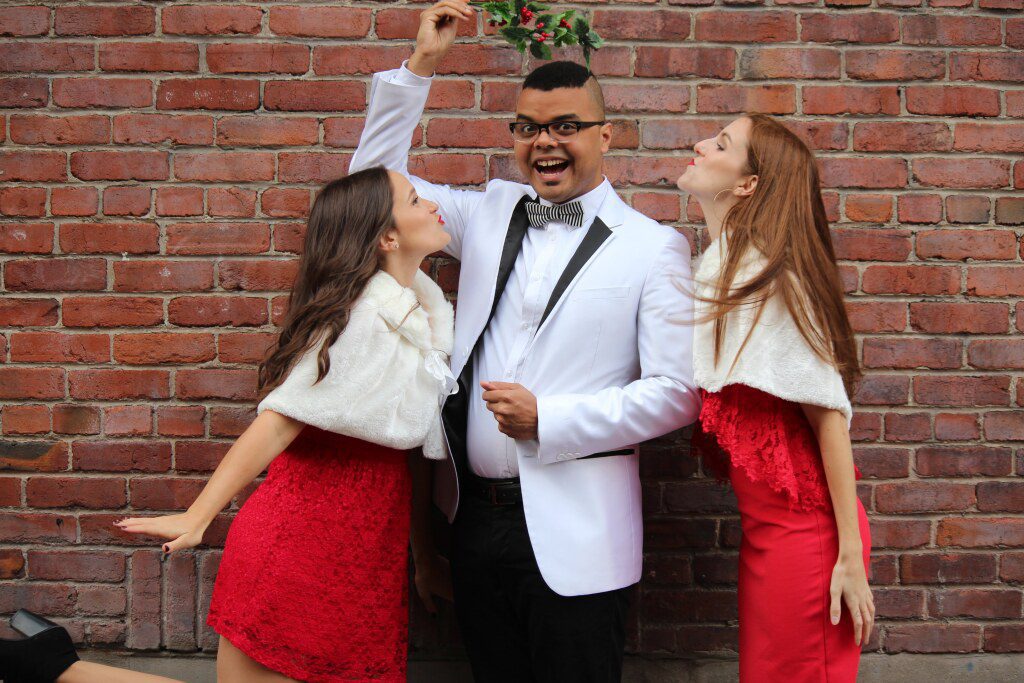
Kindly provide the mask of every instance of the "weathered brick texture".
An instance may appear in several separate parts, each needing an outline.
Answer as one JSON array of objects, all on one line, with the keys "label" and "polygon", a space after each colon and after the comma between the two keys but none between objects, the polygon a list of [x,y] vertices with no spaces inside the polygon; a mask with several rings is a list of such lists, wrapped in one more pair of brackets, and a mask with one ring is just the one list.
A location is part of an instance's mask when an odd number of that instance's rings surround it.
[{"label": "weathered brick texture", "polygon": [[[0,568],[0,614],[23,605],[55,617],[86,645],[187,652],[217,647],[203,621],[231,509],[210,530],[208,547],[161,562],[152,541],[121,533],[110,522],[132,512],[182,510],[253,414],[257,363],[282,318],[307,211],[318,185],[345,172],[362,126],[370,75],[408,57],[423,2],[115,2],[33,4],[32,0],[0,0]],[[857,394],[853,436],[874,535],[873,578],[881,622],[868,648],[884,652],[1018,652],[1024,650],[1021,585],[1024,580],[1024,262],[1024,23],[1021,0],[647,0],[641,3],[594,0],[585,5],[609,43],[594,59],[617,131],[605,172],[633,206],[682,230],[701,251],[700,209],[673,188],[694,144],[746,109],[781,114],[818,152],[845,285],[867,375]],[[735,587],[739,526],[732,494],[703,476],[680,433],[643,447],[647,558],[630,630],[630,650],[660,657],[736,649]],[[531,64],[495,42],[479,19],[442,66],[413,149],[412,169],[434,181],[469,187],[516,173],[503,121],[514,107],[516,85]],[[414,612],[414,657],[457,654],[450,618],[438,624]],[[437,258],[431,271],[449,291],[456,285],[457,265]]]}]

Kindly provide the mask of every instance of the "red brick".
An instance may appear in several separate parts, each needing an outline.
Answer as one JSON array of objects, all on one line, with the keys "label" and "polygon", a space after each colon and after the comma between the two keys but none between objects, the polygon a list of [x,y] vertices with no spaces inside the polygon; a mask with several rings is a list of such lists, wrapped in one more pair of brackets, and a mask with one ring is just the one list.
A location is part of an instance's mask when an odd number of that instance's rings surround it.
[{"label": "red brick", "polygon": [[22,144],[39,145],[75,145],[104,144],[110,142],[110,123],[108,117],[97,115],[71,116],[56,117],[36,115],[13,115],[10,120],[11,130],[11,140]]},{"label": "red brick", "polygon": [[931,421],[928,413],[916,413],[908,414],[890,413],[885,416],[885,440],[889,442],[912,442],[929,440],[931,436]]},{"label": "red brick", "polygon": [[909,450],[894,448],[874,448],[856,447],[854,451],[855,463],[865,478],[889,479],[896,478],[906,478],[909,474]]},{"label": "red brick", "polygon": [[68,457],[67,446],[64,442],[37,439],[30,441],[16,441],[6,440],[0,441],[0,468],[7,470],[21,471],[54,472],[67,470],[69,461]]},{"label": "red brick", "polygon": [[11,360],[15,362],[89,363],[104,363],[110,361],[109,338],[106,334],[70,334],[54,331],[12,333],[11,338]]},{"label": "red brick", "polygon": [[910,304],[911,326],[917,331],[934,334],[990,334],[1007,333],[1009,325],[1009,308],[1006,304],[988,303],[920,302]]},{"label": "red brick", "polygon": [[1011,412],[989,412],[984,415],[984,431],[986,439],[990,441],[1024,441],[1024,414],[1018,411]]},{"label": "red brick", "polygon": [[28,550],[29,577],[38,580],[61,581],[102,582],[120,582],[124,580],[126,569],[125,557],[121,552],[103,551],[76,551]]},{"label": "red brick", "polygon": [[908,482],[906,483],[878,484],[874,489],[876,509],[883,514],[900,513],[954,511],[964,511],[975,504],[974,486],[970,484],[957,484],[922,482]]},{"label": "red brick", "polygon": [[171,324],[186,326],[259,326],[267,323],[267,300],[261,297],[217,296],[194,296],[178,297],[171,300],[168,306],[168,319]]},{"label": "red brick", "polygon": [[802,91],[803,97],[803,113],[810,115],[860,114],[865,115],[900,115],[900,98],[896,86],[841,86],[805,86]]},{"label": "red brick", "polygon": [[0,8],[0,36],[40,36],[45,35],[49,32],[50,22],[50,8],[39,6],[24,6],[20,7],[6,7]]},{"label": "red brick", "polygon": [[869,368],[911,369],[916,368],[947,369],[955,369],[961,366],[962,345],[958,341],[946,339],[928,339],[887,337],[865,339],[863,343],[864,365]]},{"label": "red brick", "polygon": [[990,218],[990,201],[989,197],[956,195],[946,197],[946,212],[947,220],[951,223],[988,223]]},{"label": "red brick", "polygon": [[909,45],[931,45],[945,48],[962,45],[974,46],[981,45],[999,45],[1002,41],[1001,20],[995,17],[938,15],[917,14],[902,17],[902,43]]},{"label": "red brick", "polygon": [[[437,73],[444,75],[458,74],[463,75],[516,75],[520,73],[522,58],[515,50],[496,50],[490,45],[479,45],[465,44],[459,46],[458,52],[452,54],[437,67]],[[595,59],[595,70],[600,74]],[[405,55],[408,55],[408,49],[405,49]],[[397,64],[391,64],[393,69]]]},{"label": "red brick", "polygon": [[304,6],[300,7],[271,7],[269,14],[269,30],[277,35],[309,37],[349,38],[359,38],[367,36],[372,22],[372,11],[368,9],[359,9],[348,7],[319,7]]},{"label": "red brick", "polygon": [[9,152],[0,152],[0,174],[5,182],[24,181],[32,182],[37,181],[63,181],[67,180],[66,167],[66,156],[63,152],[49,151],[11,151]]},{"label": "red brick", "polygon": [[203,189],[198,187],[188,187],[172,186],[158,188],[156,195],[156,215],[161,216],[172,216],[177,217],[202,215],[204,210]]},{"label": "red brick", "polygon": [[91,216],[97,214],[99,202],[97,189],[89,187],[55,187],[51,189],[50,208],[52,216]]},{"label": "red brick", "polygon": [[1015,258],[1017,250],[1017,239],[1015,233],[1005,230],[959,230],[944,229],[919,232],[916,239],[916,250],[919,258],[938,258],[948,260],[1011,260]]},{"label": "red brick", "polygon": [[728,48],[706,47],[670,47],[638,46],[636,56],[635,75],[639,77],[663,78],[668,77],[697,77],[727,79],[732,79],[735,73],[735,51]]},{"label": "red brick", "polygon": [[960,123],[956,125],[955,144],[955,149],[962,151],[977,151],[1001,153],[1018,152],[1024,152],[1024,124],[1006,124],[1000,125],[985,123]]},{"label": "red brick", "polygon": [[363,111],[366,105],[365,94],[366,87],[364,83],[349,81],[291,81],[267,81],[264,91],[264,106],[267,110],[288,111]]},{"label": "red brick", "polygon": [[930,541],[931,521],[916,519],[900,519],[896,520],[884,519],[876,519],[871,522],[872,548],[893,548],[906,549],[926,546]]},{"label": "red brick", "polygon": [[865,223],[887,223],[892,219],[893,211],[893,197],[890,195],[868,194],[847,195],[845,205],[845,211],[847,219],[852,222]]},{"label": "red brick", "polygon": [[15,291],[74,291],[101,290],[106,287],[106,262],[102,259],[73,259],[61,258],[41,260],[15,260],[7,261],[4,274],[4,283],[8,290]]},{"label": "red brick", "polygon": [[[47,405],[15,405],[3,406],[0,410],[0,422],[3,434],[16,434],[20,435],[37,434],[44,434],[50,432],[50,412]],[[20,501],[15,505],[20,505]]]},{"label": "red brick", "polygon": [[217,123],[217,145],[223,147],[239,146],[248,147],[301,146],[317,144],[319,132],[318,123],[315,118],[305,118],[258,116],[228,116],[219,119]]},{"label": "red brick", "polygon": [[113,264],[114,290],[121,292],[203,291],[213,289],[213,263],[198,261],[171,261],[153,260],[151,261],[118,261]]},{"label": "red brick", "polygon": [[206,50],[206,62],[211,73],[279,73],[304,74],[310,67],[310,47],[302,45],[269,43],[265,44],[239,43],[210,44]]},{"label": "red brick", "polygon": [[113,42],[100,44],[98,49],[99,68],[104,71],[145,72],[197,72],[199,65],[199,45],[182,42]]},{"label": "red brick", "polygon": [[71,154],[71,171],[74,176],[82,180],[166,180],[169,176],[169,168],[168,153],[160,151],[78,151]]},{"label": "red brick", "polygon": [[172,650],[194,651],[196,647],[195,625],[197,605],[195,556],[191,553],[174,553],[168,559],[166,566],[163,614],[163,645]]},{"label": "red brick", "polygon": [[223,442],[203,441],[178,441],[175,448],[175,468],[177,472],[212,472],[220,462],[232,444]]},{"label": "red brick", "polygon": [[[377,37],[384,40],[405,39],[415,39],[419,28],[421,9],[384,9],[376,12],[375,33]],[[477,35],[477,23],[475,18],[465,21],[457,21],[457,37],[471,37]]]},{"label": "red brick", "polygon": [[934,433],[936,439],[942,441],[961,441],[976,440],[981,436],[976,414],[966,413],[940,413],[935,415]]},{"label": "red brick", "polygon": [[260,200],[260,210],[262,214],[274,217],[304,217],[308,215],[311,205],[311,197],[309,191],[303,189],[269,188],[262,193]]},{"label": "red brick", "polygon": [[152,105],[152,87],[149,81],[141,79],[121,79],[77,78],[75,79],[55,79],[52,84],[53,101],[56,106],[74,108],[122,108],[147,107]]},{"label": "red brick", "polygon": [[790,12],[764,11],[759,10],[742,13],[719,11],[704,12],[697,15],[694,36],[697,41],[752,43],[779,42],[797,41],[797,14]]},{"label": "red brick", "polygon": [[1012,466],[1011,453],[1008,449],[985,447],[959,447],[941,447],[919,448],[916,453],[916,472],[923,477],[966,477],[970,478],[979,476],[1009,476]]},{"label": "red brick", "polygon": [[961,158],[957,159],[937,158],[922,158],[913,160],[913,169],[914,179],[922,185],[955,188],[997,188],[1007,186],[1010,181],[1010,162],[1005,160],[977,158]]},{"label": "red brick", "polygon": [[[207,212],[210,217],[235,217],[250,218],[255,216],[257,192],[253,190],[233,187],[225,188],[212,188],[207,191]],[[195,226],[205,226],[205,229],[217,230],[222,223],[215,226],[204,224],[191,224]],[[186,224],[178,224],[174,227],[180,227]]]},{"label": "red brick", "polygon": [[942,198],[938,195],[922,194],[901,195],[898,199],[898,218],[900,222],[909,223],[938,223],[942,218]]},{"label": "red brick", "polygon": [[[379,45],[368,46],[356,45],[316,45],[313,49],[312,65],[314,73],[321,76],[330,75],[368,74],[395,68],[410,56],[407,47],[387,47]],[[435,79],[434,86],[441,82]]]},{"label": "red brick", "polygon": [[[60,226],[59,241],[61,250],[66,253],[119,253],[128,254],[155,253],[159,251],[159,228],[155,223],[135,222],[119,222],[117,223],[67,223]],[[149,188],[145,190],[147,197],[147,209]]]},{"label": "red brick", "polygon": [[1005,52],[977,52],[951,53],[950,58],[950,80],[981,81],[1024,82],[1024,56],[1017,51]]},{"label": "red brick", "polygon": [[[1024,19],[1020,18],[1014,18],[1006,20],[1006,37],[1005,44],[1007,47],[1020,48],[1024,48]],[[1019,0],[1011,0],[1011,2],[1016,2],[1021,5],[1024,10],[1024,2],[1019,2]]]},{"label": "red brick", "polygon": [[276,260],[256,261],[234,260],[232,261],[223,261],[218,265],[220,286],[226,290],[265,291],[285,291],[291,289],[297,270],[297,262],[293,260]]},{"label": "red brick", "polygon": [[1024,547],[1024,518],[990,518],[972,517],[962,518],[952,517],[940,521],[936,541],[938,545],[945,546],[975,548],[985,548],[995,546]]},{"label": "red brick", "polygon": [[[138,216],[143,216],[149,213],[151,204],[152,190],[147,186],[113,186],[105,189],[103,193],[103,215],[108,216],[121,216],[125,215]],[[140,248],[147,251],[157,251],[158,247],[151,249],[144,245]]]},{"label": "red brick", "polygon": [[662,40],[681,41],[689,37],[691,17],[689,13],[667,10],[641,9],[643,10],[596,10],[592,16],[592,27],[608,40]]},{"label": "red brick", "polygon": [[172,115],[144,113],[140,114],[123,114],[113,117],[113,133],[115,143],[141,144],[208,145],[213,143],[213,118],[205,115]]},{"label": "red brick", "polygon": [[153,399],[170,398],[169,372],[164,370],[91,369],[87,370],[73,370],[69,374],[70,397],[77,399],[104,400],[140,399]]},{"label": "red brick", "polygon": [[210,431],[212,435],[226,437],[237,437],[247,429],[256,416],[254,408],[240,408],[216,407],[211,410]]},{"label": "red brick", "polygon": [[1000,112],[999,89],[963,86],[909,86],[906,90],[906,99],[907,111],[913,114],[951,116],[998,116]]},{"label": "red brick", "polygon": [[913,152],[949,150],[952,146],[953,139],[948,126],[944,123],[890,122],[857,123],[854,132],[854,149],[864,151],[900,151]]},{"label": "red brick", "polygon": [[839,79],[841,70],[840,51],[824,48],[747,48],[741,54],[739,65],[739,77],[745,79]]},{"label": "red brick", "polygon": [[206,479],[161,478],[157,479],[131,479],[130,487],[131,493],[131,504],[133,509],[146,510],[185,510],[192,504],[205,485]]},{"label": "red brick", "polygon": [[678,221],[680,214],[680,197],[674,193],[670,194],[647,192],[633,194],[631,205],[637,210],[649,217],[659,221]]},{"label": "red brick", "polygon": [[[1010,625],[986,624],[984,632],[984,651],[991,653],[1011,653],[1024,652],[1024,633],[1018,624]],[[1000,0],[991,0],[995,3]]]},{"label": "red brick", "polygon": [[161,81],[157,91],[157,109],[195,109],[249,111],[257,109],[260,103],[259,82],[255,80],[201,78],[199,79],[173,79]]},{"label": "red brick", "polygon": [[1024,369],[1024,340],[1007,339],[1003,340],[995,339],[973,340],[968,349],[968,360],[969,364],[980,369]]},{"label": "red brick", "polygon": [[866,375],[859,383],[852,401],[857,405],[905,405],[907,401],[910,385],[909,378],[901,376],[873,375]]},{"label": "red brick", "polygon": [[43,107],[48,103],[49,91],[47,80],[39,78],[0,78],[0,107],[9,108],[32,108]]},{"label": "red brick", "polygon": [[55,368],[17,367],[0,367],[0,398],[7,399],[59,399],[64,397],[64,370]]},{"label": "red brick", "polygon": [[274,154],[269,152],[210,152],[188,153],[176,153],[174,159],[175,175],[178,180],[216,182],[244,182],[272,180],[274,176]]},{"label": "red brick", "polygon": [[217,399],[241,401],[250,401],[256,398],[256,372],[251,370],[219,369],[210,368],[206,369],[183,369],[176,372],[176,396],[183,400],[206,399]]},{"label": "red brick", "polygon": [[[853,49],[845,51],[847,76],[856,80],[905,81],[943,79],[946,72],[946,60],[945,53],[919,50],[880,49],[870,49],[858,50]],[[850,20],[854,19],[854,15],[835,18]]]},{"label": "red brick", "polygon": [[260,32],[262,11],[259,7],[222,5],[210,6],[173,6],[164,8],[161,17],[162,32],[166,34],[202,35],[252,34]]},{"label": "red brick", "polygon": [[678,117],[670,119],[648,119],[643,122],[643,136],[644,146],[653,149],[692,149],[697,142],[713,137],[726,125],[728,121],[716,120],[699,120],[688,117]]},{"label": "red brick", "polygon": [[54,72],[89,71],[94,68],[94,46],[90,43],[43,42],[35,43],[5,41],[5,44],[0,44],[0,64],[3,72]]},{"label": "red brick", "polygon": [[844,260],[871,261],[905,261],[911,250],[911,232],[904,230],[888,230],[877,228],[860,229],[848,228],[834,229],[832,236],[837,258]]},{"label": "red brick", "polygon": [[214,359],[214,336],[210,334],[199,334],[179,332],[165,333],[119,334],[114,336],[114,360],[119,363],[130,365],[151,365],[181,363],[199,363]]},{"label": "red brick", "polygon": [[433,118],[427,127],[427,144],[432,147],[508,148],[512,148],[512,139],[505,121],[497,119],[463,119]]},{"label": "red brick", "polygon": [[[76,534],[76,524],[74,516],[49,513],[19,513],[17,514],[6,514],[0,517],[0,536],[4,537],[7,543],[37,542],[59,544],[74,543]],[[14,610],[20,607],[30,608],[24,605],[14,606]]]},{"label": "red brick", "polygon": [[[46,188],[38,187],[9,187],[0,189],[0,216],[40,217],[45,215],[46,193]],[[11,230],[13,226],[5,224],[0,227],[4,234],[1,238],[3,248],[6,248],[10,240]],[[53,227],[49,224],[29,224],[27,232],[31,232],[41,227]],[[41,254],[51,250],[45,249]],[[28,234],[23,230],[20,234]],[[30,246],[27,242],[24,246]]]},{"label": "red brick", "polygon": [[607,110],[614,112],[687,112],[690,100],[690,89],[688,84],[662,83],[646,83],[642,85],[614,84],[603,87]]},{"label": "red brick", "polygon": [[55,405],[52,412],[53,432],[61,434],[98,434],[100,429],[100,414],[98,409],[77,405],[69,404],[65,405]]},{"label": "red brick", "polygon": [[206,409],[202,406],[159,406],[157,410],[157,433],[166,436],[188,437],[193,436],[203,436],[205,432],[205,421]]},{"label": "red brick", "polygon": [[178,223],[167,226],[166,231],[167,237],[166,248],[167,254],[249,254],[265,252],[270,248],[270,231],[267,223],[218,223]]},{"label": "red brick", "polygon": [[827,43],[832,42],[855,43],[890,43],[899,41],[900,34],[898,17],[893,14],[877,12],[846,15],[825,13],[805,14],[801,16],[801,40],[808,42]]},{"label": "red brick", "polygon": [[[171,462],[171,451],[170,444],[151,441],[110,440],[112,441],[81,441],[73,444],[73,457],[74,469],[84,471],[137,472],[165,472],[169,470]],[[83,528],[83,543],[86,535]]]},{"label": "red brick", "polygon": [[750,86],[728,85],[697,85],[697,111],[701,113],[739,113],[753,111],[770,114],[787,114],[796,112],[795,89],[793,85],[772,85]]},{"label": "red brick", "polygon": [[143,35],[153,33],[155,29],[155,10],[149,7],[139,6],[105,7],[95,6],[84,6],[80,7],[57,7],[54,16],[54,30],[57,35],[90,36]]},{"label": "red brick", "polygon": [[1001,554],[999,577],[1002,581],[1010,583],[1024,583],[1024,553],[1020,552],[1010,552]]},{"label": "red brick", "polygon": [[115,406],[104,409],[104,435],[109,436],[144,436],[152,433],[152,409],[145,405],[133,405],[131,406]]},{"label": "red brick", "polygon": [[269,350],[277,341],[278,337],[277,333],[223,333],[218,336],[218,358],[223,363],[258,363],[263,360]]},{"label": "red brick", "polygon": [[484,159],[483,155],[459,154],[430,154],[412,156],[409,161],[409,172],[430,182],[463,185],[470,185],[484,182],[485,172]]},{"label": "red brick", "polygon": [[914,379],[914,398],[921,405],[976,407],[974,406],[1009,406],[1009,378],[997,376],[961,377],[919,376]]},{"label": "red brick", "polygon": [[56,508],[79,507],[98,509],[120,508],[126,504],[127,498],[125,482],[124,478],[68,477],[30,477],[26,483],[26,500],[28,505],[37,508]]},{"label": "red brick", "polygon": [[905,303],[885,302],[864,302],[848,301],[846,307],[851,324],[856,332],[865,333],[901,332],[906,328],[907,316],[907,308]]},{"label": "red brick", "polygon": [[987,619],[997,619],[1018,618],[1021,612],[1022,594],[1020,590],[992,588],[988,589],[960,589],[937,592],[932,594],[929,601],[929,614],[938,618],[965,617]]},{"label": "red brick", "polygon": [[924,614],[925,596],[925,591],[910,589],[883,589],[875,588],[872,592],[877,618],[919,618]]},{"label": "red brick", "polygon": [[63,301],[63,325],[70,327],[115,327],[160,325],[163,321],[162,301],[158,298],[136,297],[66,297]]},{"label": "red brick", "polygon": [[1014,266],[974,266],[967,269],[967,275],[966,294],[973,296],[1003,297],[1012,296],[1024,296],[1024,267]]},{"label": "red brick", "polygon": [[277,223],[274,228],[274,250],[279,252],[294,253],[301,253],[305,234],[305,223]]},{"label": "red brick", "polygon": [[998,197],[996,200],[996,214],[995,219],[997,224],[1004,225],[1020,225],[1024,224],[1024,198],[1018,197]]}]

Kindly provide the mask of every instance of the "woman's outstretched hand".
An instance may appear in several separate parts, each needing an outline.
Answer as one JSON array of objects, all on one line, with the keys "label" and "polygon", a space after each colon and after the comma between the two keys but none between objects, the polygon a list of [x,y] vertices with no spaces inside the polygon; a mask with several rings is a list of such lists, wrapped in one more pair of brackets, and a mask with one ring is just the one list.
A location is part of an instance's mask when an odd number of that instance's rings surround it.
[{"label": "woman's outstretched hand", "polygon": [[184,513],[146,518],[129,518],[113,523],[118,527],[127,532],[135,534],[143,534],[155,536],[168,540],[162,547],[164,554],[194,547],[201,543],[209,522],[204,522],[188,512]]},{"label": "woman's outstretched hand", "polygon": [[453,601],[453,593],[450,567],[449,562],[439,555],[435,554],[429,559],[416,562],[414,581],[417,592],[424,606],[430,614],[438,612],[432,596],[438,596],[450,602]]},{"label": "woman's outstretched hand", "polygon": [[831,601],[830,612],[831,623],[835,625],[839,623],[841,614],[841,605],[845,604],[850,612],[853,624],[855,643],[859,646],[867,642],[873,627],[875,616],[875,608],[871,591],[867,579],[862,558],[859,554],[848,558],[840,557],[833,570],[830,588]]}]

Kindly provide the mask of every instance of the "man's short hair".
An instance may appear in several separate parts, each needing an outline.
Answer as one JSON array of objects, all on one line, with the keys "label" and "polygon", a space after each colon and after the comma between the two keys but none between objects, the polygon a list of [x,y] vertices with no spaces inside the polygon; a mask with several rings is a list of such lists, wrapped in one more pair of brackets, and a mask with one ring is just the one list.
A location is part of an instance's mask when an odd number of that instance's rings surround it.
[{"label": "man's short hair", "polygon": [[605,109],[603,94],[601,87],[593,73],[585,67],[575,62],[569,61],[552,61],[539,66],[527,75],[522,85],[522,89],[534,89],[542,91],[549,91],[560,88],[585,88],[591,93],[603,116]]}]

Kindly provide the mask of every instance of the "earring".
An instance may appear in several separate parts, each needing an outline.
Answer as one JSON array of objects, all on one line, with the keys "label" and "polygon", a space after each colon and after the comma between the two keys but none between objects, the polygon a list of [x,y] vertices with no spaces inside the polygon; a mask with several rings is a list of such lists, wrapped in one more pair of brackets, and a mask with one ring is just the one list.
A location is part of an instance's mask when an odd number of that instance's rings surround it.
[{"label": "earring", "polygon": [[729,192],[732,188],[726,188],[716,193],[716,194],[713,200],[713,203],[717,202],[717,200],[721,193],[725,192]]}]

